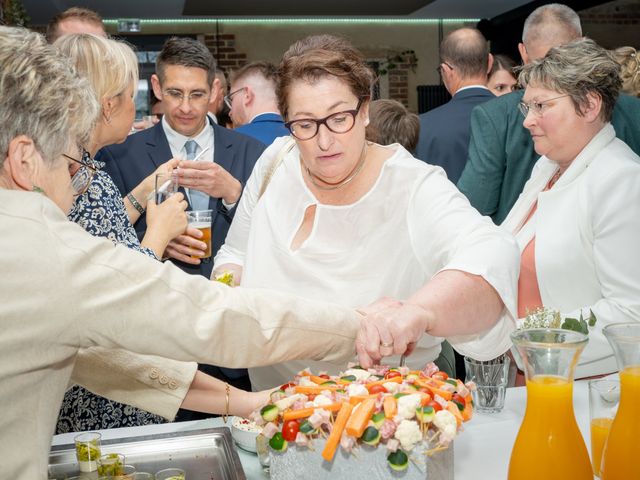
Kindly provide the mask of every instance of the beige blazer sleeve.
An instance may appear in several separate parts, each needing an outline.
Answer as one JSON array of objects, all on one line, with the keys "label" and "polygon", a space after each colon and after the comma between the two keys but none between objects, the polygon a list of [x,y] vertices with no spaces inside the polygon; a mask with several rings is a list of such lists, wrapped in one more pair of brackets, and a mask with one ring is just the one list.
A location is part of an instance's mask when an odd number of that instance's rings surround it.
[{"label": "beige blazer sleeve", "polygon": [[151,355],[139,355],[124,350],[94,347],[79,350],[70,382],[78,384],[97,394],[125,404],[129,404],[164,417],[169,420],[173,420],[192,382],[197,369],[197,362],[181,362]]}]

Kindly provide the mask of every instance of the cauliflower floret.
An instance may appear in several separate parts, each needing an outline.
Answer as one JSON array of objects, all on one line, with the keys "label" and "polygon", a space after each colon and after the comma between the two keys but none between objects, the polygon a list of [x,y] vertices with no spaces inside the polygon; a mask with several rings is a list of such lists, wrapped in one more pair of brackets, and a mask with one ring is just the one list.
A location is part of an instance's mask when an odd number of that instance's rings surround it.
[{"label": "cauliflower floret", "polygon": [[369,395],[369,391],[367,389],[364,385],[355,383],[352,383],[347,386],[347,394],[350,396],[356,396]]},{"label": "cauliflower floret", "polygon": [[414,418],[417,407],[420,405],[422,397],[418,394],[411,394],[409,395],[402,396],[398,399],[397,406],[398,404],[397,414],[401,417],[408,420]]},{"label": "cauliflower floret", "polygon": [[313,404],[315,406],[320,406],[329,405],[333,403],[330,398],[322,394],[320,394],[315,397]]},{"label": "cauliflower floret", "polygon": [[422,439],[422,434],[418,425],[415,421],[403,420],[398,426],[395,432],[395,437],[400,443],[404,450],[409,451],[413,449],[416,443],[420,442]]},{"label": "cauliflower floret", "polygon": [[301,376],[298,385],[301,386],[316,386],[316,384],[307,376]]},{"label": "cauliflower floret", "polygon": [[457,433],[457,422],[455,416],[450,412],[446,410],[442,410],[437,412],[436,412],[433,423],[440,431],[440,441],[444,444],[450,443],[455,437]]},{"label": "cauliflower floret", "polygon": [[383,385],[389,393],[393,394],[397,393],[401,386],[401,385],[395,382],[387,382],[383,384]]}]

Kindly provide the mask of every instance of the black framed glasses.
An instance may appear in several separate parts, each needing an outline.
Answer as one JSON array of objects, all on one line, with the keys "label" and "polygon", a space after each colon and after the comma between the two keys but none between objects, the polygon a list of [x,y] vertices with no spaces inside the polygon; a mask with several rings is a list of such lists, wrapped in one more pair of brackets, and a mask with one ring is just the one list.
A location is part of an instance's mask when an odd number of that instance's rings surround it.
[{"label": "black framed glasses", "polygon": [[316,136],[319,130],[320,125],[325,125],[329,131],[340,134],[349,132],[354,127],[356,116],[360,109],[364,99],[360,99],[355,109],[335,113],[321,119],[299,119],[290,121],[285,123],[285,127],[290,131],[293,136],[299,140],[308,140]]},{"label": "black framed glasses", "polygon": [[230,109],[232,108],[233,96],[240,92],[244,90],[248,87],[243,87],[241,88],[236,90],[224,96],[224,101],[228,108]]},{"label": "black framed glasses", "polygon": [[539,117],[543,115],[546,106],[548,106],[547,103],[555,100],[570,96],[571,95],[566,94],[560,96],[551,98],[543,101],[527,103],[523,101],[519,101],[518,107],[523,116],[526,118],[530,112]]},{"label": "black framed glasses", "polygon": [[82,161],[63,153],[62,155],[66,158],[80,165],[79,169],[71,176],[71,184],[76,196],[81,195],[86,192],[97,170],[93,166],[89,165]]}]

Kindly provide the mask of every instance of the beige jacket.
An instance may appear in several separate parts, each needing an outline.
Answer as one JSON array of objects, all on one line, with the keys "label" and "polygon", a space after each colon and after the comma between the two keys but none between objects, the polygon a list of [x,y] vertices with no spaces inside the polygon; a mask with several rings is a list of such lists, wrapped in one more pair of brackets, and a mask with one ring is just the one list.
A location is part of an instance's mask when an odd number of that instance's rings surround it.
[{"label": "beige jacket", "polygon": [[[357,314],[351,309],[304,300],[266,290],[232,289],[199,276],[189,276],[170,264],[163,264],[105,239],[95,238],[67,219],[61,210],[43,195],[0,189],[0,319],[2,330],[0,339],[0,450],[3,459],[2,476],[16,480],[46,479],[49,447],[61,401],[75,365],[78,349],[99,346],[230,367],[250,367],[299,358],[345,361],[353,355],[358,322]],[[86,371],[81,375],[108,388],[97,393],[109,393],[120,380],[126,385],[136,385],[120,370],[103,367],[99,372]],[[159,391],[171,391],[171,379],[163,387],[159,376],[157,382]],[[178,377],[165,371],[166,377]]]}]

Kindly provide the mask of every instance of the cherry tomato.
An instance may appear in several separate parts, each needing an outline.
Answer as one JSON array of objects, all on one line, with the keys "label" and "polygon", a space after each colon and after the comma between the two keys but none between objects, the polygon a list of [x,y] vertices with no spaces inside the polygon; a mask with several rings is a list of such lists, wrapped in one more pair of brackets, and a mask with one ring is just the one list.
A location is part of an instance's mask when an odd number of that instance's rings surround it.
[{"label": "cherry tomato", "polygon": [[368,389],[370,394],[388,393],[386,392],[388,392],[387,388],[386,388],[382,385],[377,384],[372,386]]},{"label": "cherry tomato", "polygon": [[318,376],[318,377],[329,380],[330,378],[331,377],[327,374],[321,374],[319,375]]},{"label": "cherry tomato", "polygon": [[447,373],[442,371],[437,371],[439,372],[434,373],[432,377],[439,380],[444,381],[446,381],[449,377]]},{"label": "cherry tomato", "polygon": [[395,377],[402,376],[402,375],[399,371],[395,370],[389,370],[385,375],[385,379],[389,379]]},{"label": "cherry tomato", "polygon": [[418,390],[430,396],[431,397],[433,397],[433,392],[430,388],[426,387],[420,387]]},{"label": "cherry tomato", "polygon": [[436,412],[442,410],[442,407],[438,402],[434,401],[429,401],[426,406],[430,406],[433,407]]},{"label": "cherry tomato", "polygon": [[289,442],[294,442],[296,437],[299,430],[299,424],[297,420],[288,420],[283,424],[282,431],[282,435],[285,440]]},{"label": "cherry tomato", "polygon": [[284,384],[279,387],[280,390],[284,391],[288,388],[297,386],[295,385],[297,384],[289,382]]}]

